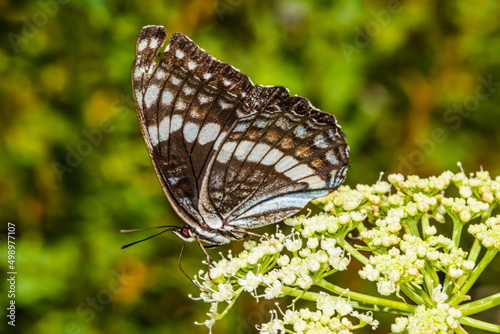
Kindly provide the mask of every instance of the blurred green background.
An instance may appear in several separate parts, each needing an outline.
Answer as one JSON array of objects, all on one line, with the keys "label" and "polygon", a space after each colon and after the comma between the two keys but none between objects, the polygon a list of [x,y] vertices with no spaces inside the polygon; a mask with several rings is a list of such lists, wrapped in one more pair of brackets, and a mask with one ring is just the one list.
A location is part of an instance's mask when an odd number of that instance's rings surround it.
[{"label": "blurred green background", "polygon": [[[192,325],[195,320],[204,321],[208,305],[187,297],[198,292],[176,267],[181,241],[170,233],[122,251],[119,246],[150,235],[146,232],[130,235],[119,234],[119,230],[182,223],[169,206],[152,167],[138,125],[131,93],[130,72],[137,34],[144,25],[164,25],[168,33],[183,32],[216,57],[242,70],[257,84],[288,86],[291,93],[307,97],[316,107],[335,114],[346,135],[352,156],[346,184],[375,183],[380,171],[428,176],[449,169],[457,172],[456,162],[461,161],[466,172],[477,171],[481,166],[495,176],[500,174],[500,3],[496,1],[291,1],[279,0],[265,1],[235,0],[147,1],[59,0],[21,1],[0,0],[0,99],[0,221],[3,227],[10,221],[17,225],[17,327],[7,329],[5,317],[0,326],[10,333],[207,333],[206,327]],[[269,319],[270,302],[257,304],[251,299],[240,299],[226,319],[215,325],[214,333],[252,333],[255,324]],[[183,260],[185,270],[193,276],[202,266],[203,255],[197,245],[188,245]],[[484,279],[481,292],[491,293],[499,291],[498,271],[492,270]],[[498,311],[483,319],[500,322]],[[7,287],[2,279],[2,302]],[[2,256],[2,272],[7,260]],[[2,255],[6,248],[2,238]]]}]

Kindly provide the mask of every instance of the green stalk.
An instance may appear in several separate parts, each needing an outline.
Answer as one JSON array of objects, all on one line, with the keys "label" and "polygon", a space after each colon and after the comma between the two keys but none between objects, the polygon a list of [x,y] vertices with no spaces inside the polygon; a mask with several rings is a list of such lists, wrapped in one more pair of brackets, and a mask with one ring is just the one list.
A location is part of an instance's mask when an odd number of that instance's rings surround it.
[{"label": "green stalk", "polygon": [[417,237],[420,237],[420,235],[417,224],[419,220],[418,218],[412,218],[414,219],[410,219],[407,221],[402,222],[402,224],[405,228],[406,233],[410,234]]},{"label": "green stalk", "polygon": [[464,224],[463,222],[456,218],[452,216],[453,222],[453,232],[452,239],[454,243],[455,247],[457,247],[458,248],[460,243],[461,235]]},{"label": "green stalk", "polygon": [[479,300],[462,305],[459,307],[457,307],[462,313],[465,317],[466,316],[474,314],[487,310],[496,306],[500,304],[500,293],[495,294]]},{"label": "green stalk", "polygon": [[459,295],[463,295],[467,294],[470,289],[488,265],[494,258],[498,252],[497,250],[489,249],[488,249],[483,257],[477,266],[473,271],[470,276],[470,277],[460,290]]},{"label": "green stalk", "polygon": [[404,303],[386,299],[385,298],[375,297],[351,291],[350,290],[341,288],[325,280],[320,280],[317,285],[339,296],[343,294],[347,296],[353,300],[380,306],[387,307],[405,312],[414,312],[415,306]]},{"label": "green stalk", "polygon": [[467,317],[464,317],[459,319],[460,324],[480,329],[488,332],[499,333],[500,333],[500,325],[497,325],[489,323],[475,319]]},{"label": "green stalk", "polygon": [[243,288],[239,288],[235,293],[233,298],[226,308],[225,307],[224,311],[216,316],[216,320],[220,320],[225,316],[235,303],[236,300],[239,296],[243,290]]},{"label": "green stalk", "polygon": [[344,239],[342,238],[338,238],[337,240],[336,238],[337,243],[352,256],[365,265],[369,263],[369,259],[367,258],[357,250],[349,243]]},{"label": "green stalk", "polygon": [[481,243],[478,239],[475,239],[470,251],[468,258],[468,260],[470,260],[476,262],[482,248]]}]

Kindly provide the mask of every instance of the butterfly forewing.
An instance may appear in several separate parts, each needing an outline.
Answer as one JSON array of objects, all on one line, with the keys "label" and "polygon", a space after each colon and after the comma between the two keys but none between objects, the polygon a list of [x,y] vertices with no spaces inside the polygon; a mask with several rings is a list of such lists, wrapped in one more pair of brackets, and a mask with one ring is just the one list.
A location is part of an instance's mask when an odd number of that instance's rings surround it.
[{"label": "butterfly forewing", "polygon": [[331,192],[343,182],[349,163],[349,150],[334,117],[313,108],[305,98],[290,97],[285,87],[272,87],[254,86],[248,77],[228,64],[216,60],[184,35],[177,33],[173,35],[163,54],[159,50],[167,39],[163,27],[149,26],[140,31],[132,73],[135,100],[142,131],[154,166],[167,196],[178,213],[204,241],[215,243],[227,242],[244,228],[253,228],[278,221],[297,212],[314,198]]}]

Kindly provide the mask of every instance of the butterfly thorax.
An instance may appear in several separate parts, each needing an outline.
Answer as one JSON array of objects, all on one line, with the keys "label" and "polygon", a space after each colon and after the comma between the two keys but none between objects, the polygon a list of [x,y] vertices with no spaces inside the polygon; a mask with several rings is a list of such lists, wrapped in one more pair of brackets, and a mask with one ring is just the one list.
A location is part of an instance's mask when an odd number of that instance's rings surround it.
[{"label": "butterfly thorax", "polygon": [[211,229],[195,229],[189,225],[181,226],[178,230],[171,231],[184,241],[189,242],[195,241],[197,238],[200,241],[213,245],[219,245],[226,244],[234,240],[241,239],[245,235],[231,231],[227,231]]}]

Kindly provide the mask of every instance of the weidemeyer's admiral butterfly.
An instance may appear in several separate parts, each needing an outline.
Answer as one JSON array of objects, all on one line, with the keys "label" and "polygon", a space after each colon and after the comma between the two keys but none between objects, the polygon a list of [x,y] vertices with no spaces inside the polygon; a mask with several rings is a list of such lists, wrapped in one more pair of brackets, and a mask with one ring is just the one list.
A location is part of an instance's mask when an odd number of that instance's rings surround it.
[{"label": "weidemeyer's admiral butterfly", "polygon": [[136,47],[136,55],[132,69],[132,79],[136,108],[143,136],[152,162],[164,191],[174,209],[187,225],[175,228],[173,232],[185,241],[195,241],[216,245],[228,243],[251,233],[244,230],[275,223],[298,212],[311,200],[330,193],[343,183],[349,163],[349,149],[334,116],[314,108],[307,99],[297,96],[290,96],[286,87],[254,85],[248,77],[227,63],[218,61],[183,34],[175,33],[171,38],[164,52],[159,51],[168,37],[162,26],[145,26],[139,34]]}]

